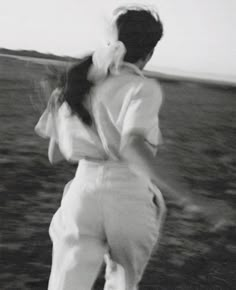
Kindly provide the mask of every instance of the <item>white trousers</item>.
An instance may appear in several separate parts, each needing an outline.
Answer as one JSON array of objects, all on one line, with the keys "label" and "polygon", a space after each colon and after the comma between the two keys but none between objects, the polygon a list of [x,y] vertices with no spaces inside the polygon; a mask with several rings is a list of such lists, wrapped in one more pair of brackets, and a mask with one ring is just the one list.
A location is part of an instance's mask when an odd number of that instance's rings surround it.
[{"label": "white trousers", "polygon": [[[53,253],[51,273],[49,281],[49,290],[91,290],[104,261],[104,255],[107,264],[105,289],[128,290],[133,290],[137,288],[149,259],[157,242],[165,213],[165,205],[160,192],[157,188],[152,187],[148,181],[132,172],[125,163],[109,162],[99,163],[81,160],[75,177],[66,188],[60,207],[53,217],[49,231],[53,244]],[[155,196],[157,203],[153,200]]]}]

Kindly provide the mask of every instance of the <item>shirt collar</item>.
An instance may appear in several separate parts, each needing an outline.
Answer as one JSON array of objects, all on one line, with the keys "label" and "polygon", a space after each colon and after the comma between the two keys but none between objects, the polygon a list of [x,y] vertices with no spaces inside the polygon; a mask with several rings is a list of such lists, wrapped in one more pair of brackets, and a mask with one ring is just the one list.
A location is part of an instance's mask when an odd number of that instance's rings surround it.
[{"label": "shirt collar", "polygon": [[131,71],[135,73],[144,78],[144,73],[135,65],[131,63],[125,62],[122,63],[122,68],[125,70]]}]

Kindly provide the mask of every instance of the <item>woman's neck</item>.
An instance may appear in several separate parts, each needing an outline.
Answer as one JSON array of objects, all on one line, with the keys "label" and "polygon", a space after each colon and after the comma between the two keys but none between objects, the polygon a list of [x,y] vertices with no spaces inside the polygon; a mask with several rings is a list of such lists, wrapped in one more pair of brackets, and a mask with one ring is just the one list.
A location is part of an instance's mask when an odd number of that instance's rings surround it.
[{"label": "woman's neck", "polygon": [[124,62],[123,64],[123,68],[126,70],[131,71],[129,72],[134,72],[139,75],[143,77],[144,77],[142,70],[135,64],[133,64],[128,62]]},{"label": "woman's neck", "polygon": [[144,60],[140,60],[135,63],[133,64],[139,68],[139,70],[143,70],[144,66],[145,68],[146,62],[142,61]]}]

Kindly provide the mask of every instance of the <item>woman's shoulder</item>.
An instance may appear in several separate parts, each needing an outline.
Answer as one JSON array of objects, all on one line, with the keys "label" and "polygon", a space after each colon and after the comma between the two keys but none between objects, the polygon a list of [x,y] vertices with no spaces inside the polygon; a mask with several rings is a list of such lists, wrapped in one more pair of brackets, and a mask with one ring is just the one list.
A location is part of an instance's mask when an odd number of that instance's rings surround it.
[{"label": "woman's shoulder", "polygon": [[158,92],[156,91],[161,91],[161,86],[158,80],[150,77],[146,76],[145,72],[142,71],[135,66],[130,64],[125,64],[128,65],[128,70],[124,70],[124,73],[121,73],[121,79],[123,78],[124,81],[128,84],[139,86],[141,85],[143,89],[144,90]]},{"label": "woman's shoulder", "polygon": [[150,100],[150,103],[157,104],[161,104],[162,102],[163,97],[163,93],[159,82],[157,80],[145,77],[136,80],[137,82],[137,92],[134,98],[141,99],[145,102],[145,100]]},{"label": "woman's shoulder", "polygon": [[116,99],[120,100],[121,95],[125,97],[126,95],[131,93],[133,99],[138,98],[147,99],[145,98],[154,99],[154,101],[159,103],[162,99],[162,92],[160,84],[157,80],[146,77],[142,74],[135,73],[132,71],[123,70],[119,74],[110,76],[104,81],[97,85],[94,95],[96,100],[102,100],[109,103],[111,102],[111,94],[113,97],[112,99],[114,104]]},{"label": "woman's shoulder", "polygon": [[143,88],[148,91],[156,93],[161,93],[161,86],[158,80],[152,78],[144,77],[143,80]]}]

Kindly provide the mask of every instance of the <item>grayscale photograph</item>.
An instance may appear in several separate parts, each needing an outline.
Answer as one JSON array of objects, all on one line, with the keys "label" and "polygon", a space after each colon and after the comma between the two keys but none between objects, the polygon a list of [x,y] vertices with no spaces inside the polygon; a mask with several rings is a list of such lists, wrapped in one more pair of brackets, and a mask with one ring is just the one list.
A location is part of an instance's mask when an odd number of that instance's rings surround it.
[{"label": "grayscale photograph", "polygon": [[135,2],[124,0],[40,0],[0,0],[0,186],[0,290],[236,290],[236,32],[236,2],[232,0],[139,0]]}]

